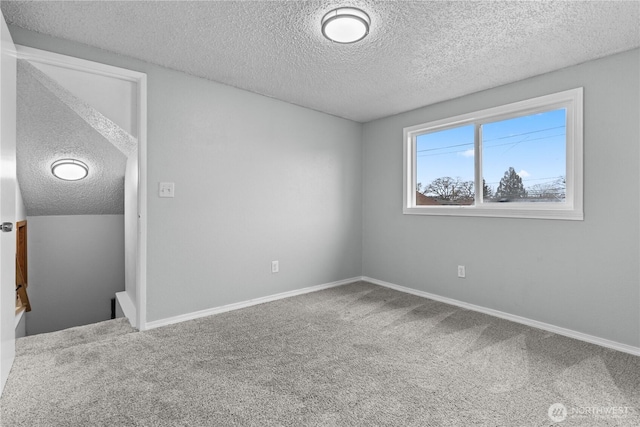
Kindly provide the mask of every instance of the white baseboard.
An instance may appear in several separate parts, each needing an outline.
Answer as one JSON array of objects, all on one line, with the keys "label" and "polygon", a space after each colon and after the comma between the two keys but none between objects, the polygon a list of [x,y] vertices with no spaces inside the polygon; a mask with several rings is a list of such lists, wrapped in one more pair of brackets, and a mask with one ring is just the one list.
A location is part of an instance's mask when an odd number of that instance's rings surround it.
[{"label": "white baseboard", "polygon": [[295,296],[352,283],[362,279],[359,277],[352,278],[333,282],[281,293],[217,307],[198,311],[163,319],[152,321],[146,323],[146,330],[195,319],[208,316],[227,312],[252,306],[264,303]]},{"label": "white baseboard", "polygon": [[15,324],[15,338],[21,338],[25,336],[26,336],[26,313],[24,309],[19,311],[19,313],[15,315],[14,326]]},{"label": "white baseboard", "polygon": [[132,327],[137,328],[136,321],[136,309],[135,305],[131,299],[126,291],[115,293],[117,302],[122,310],[123,314],[129,321]]},{"label": "white baseboard", "polygon": [[[212,308],[184,314],[168,318],[147,322],[144,329],[152,329],[168,325],[235,310],[282,299],[343,285],[359,281],[364,281],[406,293],[460,307],[529,326],[586,342],[634,355],[640,356],[640,348],[594,336],[569,329],[484,307],[406,287],[365,276],[361,276],[272,295]],[[135,309],[127,294],[123,292],[115,295],[124,294],[125,306],[129,302],[135,315]],[[128,316],[124,306],[121,307],[131,322],[132,318]]]},{"label": "white baseboard", "polygon": [[437,295],[425,292],[364,276],[359,279],[367,282],[392,289],[459,307],[475,311],[547,331],[568,337],[598,345],[634,355],[640,356],[640,347],[636,347],[583,333],[538,321],[492,309]]}]

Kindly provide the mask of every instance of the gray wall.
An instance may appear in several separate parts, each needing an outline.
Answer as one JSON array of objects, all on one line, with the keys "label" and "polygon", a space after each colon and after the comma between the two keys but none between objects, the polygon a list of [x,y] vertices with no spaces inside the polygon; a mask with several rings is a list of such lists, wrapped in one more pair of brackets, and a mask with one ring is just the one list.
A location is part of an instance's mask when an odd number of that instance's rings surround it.
[{"label": "gray wall", "polygon": [[[363,140],[364,160],[364,207],[363,272],[366,276],[540,321],[633,346],[640,345],[639,232],[639,115],[639,51],[635,50],[365,124]],[[585,220],[581,221],[419,216],[402,214],[402,131],[405,127],[581,86],[584,86],[584,204]],[[456,268],[458,264],[466,266],[466,279],[458,279]]]},{"label": "gray wall", "polygon": [[[14,27],[12,33],[15,43],[144,72],[148,74],[148,251],[147,320],[151,321],[213,307],[358,276],[362,273],[362,125],[310,110],[100,50],[44,36]],[[175,182],[175,199],[158,199],[158,182]],[[280,274],[270,274],[271,260],[280,260]]]},{"label": "gray wall", "polygon": [[110,319],[111,311],[111,300],[116,292],[124,291],[124,215],[73,215],[69,216],[28,216],[29,297],[33,310],[27,314],[26,328],[29,335],[48,332]]},{"label": "gray wall", "polygon": [[[95,49],[11,28],[16,43],[148,73],[148,209],[148,321],[364,274],[379,279],[636,346],[640,345],[639,202],[638,51],[633,51],[361,125]],[[585,218],[582,222],[516,219],[402,216],[402,127],[580,86],[585,87]],[[175,199],[158,199],[157,186],[159,181],[175,181]],[[269,269],[271,259],[281,261],[281,273],[272,276]],[[467,266],[466,280],[455,276],[458,263]]]},{"label": "gray wall", "polygon": [[[149,110],[148,169],[148,321],[361,275],[361,125],[275,100],[164,69],[148,67]],[[158,182],[175,182],[175,198],[158,198]],[[280,260],[280,273],[271,274],[271,260]]]}]

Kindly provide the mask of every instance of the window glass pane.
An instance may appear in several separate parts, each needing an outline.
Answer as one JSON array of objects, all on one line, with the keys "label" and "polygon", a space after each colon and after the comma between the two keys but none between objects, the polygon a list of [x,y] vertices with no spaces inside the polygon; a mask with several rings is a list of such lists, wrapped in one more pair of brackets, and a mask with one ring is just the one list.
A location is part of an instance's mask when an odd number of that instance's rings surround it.
[{"label": "window glass pane", "polygon": [[416,205],[472,205],[474,201],[474,124],[450,129],[422,134],[416,136]]},{"label": "window glass pane", "polygon": [[566,190],[566,109],[559,109],[485,124],[481,127],[482,147],[483,200],[488,203],[501,202],[565,202]]}]

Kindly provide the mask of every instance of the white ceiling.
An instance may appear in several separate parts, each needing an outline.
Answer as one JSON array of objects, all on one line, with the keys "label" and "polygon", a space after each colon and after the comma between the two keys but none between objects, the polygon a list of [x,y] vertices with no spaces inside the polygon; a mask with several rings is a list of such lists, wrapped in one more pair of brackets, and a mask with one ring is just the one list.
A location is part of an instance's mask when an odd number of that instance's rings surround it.
[{"label": "white ceiling", "polygon": [[[2,11],[8,23],[45,34],[94,46],[352,120],[365,122],[526,78],[640,46],[640,1],[556,1],[552,2],[486,1],[385,1],[351,0],[346,2],[326,1],[214,1],[36,2],[2,1]],[[319,23],[323,15],[335,6],[358,6],[370,14],[372,22],[369,36],[357,44],[344,45],[331,43],[321,35]]]}]

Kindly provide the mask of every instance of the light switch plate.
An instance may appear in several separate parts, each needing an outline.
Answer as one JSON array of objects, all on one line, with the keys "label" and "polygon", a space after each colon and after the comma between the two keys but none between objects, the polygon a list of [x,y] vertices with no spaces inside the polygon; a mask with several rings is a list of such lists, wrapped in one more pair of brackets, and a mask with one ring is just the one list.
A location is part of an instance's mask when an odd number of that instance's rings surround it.
[{"label": "light switch plate", "polygon": [[159,197],[164,198],[173,198],[174,196],[174,192],[175,186],[173,182],[160,182],[159,185]]}]

